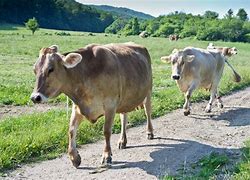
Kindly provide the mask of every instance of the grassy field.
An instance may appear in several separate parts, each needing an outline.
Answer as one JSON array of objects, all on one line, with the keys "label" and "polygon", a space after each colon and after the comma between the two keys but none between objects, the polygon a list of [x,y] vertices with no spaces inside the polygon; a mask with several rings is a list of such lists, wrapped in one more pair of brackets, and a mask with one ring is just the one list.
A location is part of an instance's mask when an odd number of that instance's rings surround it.
[{"label": "grassy field", "polygon": [[[71,36],[59,36],[54,33],[62,31],[40,29],[32,37],[31,32],[21,27],[9,26],[0,26],[0,47],[1,51],[0,58],[0,105],[32,105],[29,99],[31,93],[34,85],[35,77],[33,73],[33,65],[37,58],[40,48],[49,46],[55,44],[59,45],[60,51],[65,52],[77,49],[91,43],[100,43],[100,44],[132,41],[136,43],[144,45],[149,50],[152,60],[154,85],[153,90],[153,117],[157,117],[171,111],[171,110],[182,107],[184,100],[174,81],[170,79],[170,65],[164,64],[160,61],[160,56],[167,55],[175,48],[183,48],[187,46],[191,46],[205,48],[209,42],[187,39],[174,42],[170,42],[165,38],[152,38],[142,39],[136,36],[125,37],[114,35],[94,34],[94,36],[88,36],[88,33],[76,32],[69,32]],[[23,162],[29,162],[33,160],[56,157],[61,153],[66,152],[68,120],[66,118],[66,112],[58,111],[52,111],[45,113],[26,115],[15,118],[6,118],[0,122],[0,160],[0,170],[12,168]],[[238,90],[250,85],[249,59],[250,53],[250,44],[236,43],[216,42],[215,45],[232,46],[236,46],[239,50],[239,54],[229,60],[242,77],[242,82],[238,84],[233,82],[232,74],[228,67],[226,67],[222,78],[220,91],[222,95],[226,94],[234,90]],[[93,126],[86,122],[81,125],[78,135],[78,144],[83,144],[94,141],[102,137],[102,129],[103,119]],[[130,122],[131,127],[146,121],[142,111],[137,111],[129,114]],[[192,101],[197,101],[208,97],[208,93],[201,90],[194,94]],[[116,116],[113,132],[120,132],[120,126],[118,118]],[[65,98],[62,96],[57,101],[65,102]]]}]

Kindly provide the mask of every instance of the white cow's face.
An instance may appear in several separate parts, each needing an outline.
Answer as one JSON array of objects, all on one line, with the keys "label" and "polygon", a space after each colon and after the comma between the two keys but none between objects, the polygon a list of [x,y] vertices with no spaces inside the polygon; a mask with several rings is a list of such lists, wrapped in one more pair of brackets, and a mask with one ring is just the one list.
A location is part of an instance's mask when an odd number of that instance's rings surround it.
[{"label": "white cow's face", "polygon": [[181,75],[184,65],[184,63],[183,56],[178,53],[176,53],[171,56],[171,61],[172,73],[171,78],[175,80],[179,80],[181,79]]},{"label": "white cow's face", "polygon": [[185,63],[191,62],[194,58],[194,56],[192,55],[185,55],[184,56],[183,51],[177,50],[176,49],[172,52],[173,53],[168,56],[161,57],[161,60],[167,62],[171,63],[172,71],[171,78],[174,80],[180,80],[182,76],[183,68],[184,70]]}]

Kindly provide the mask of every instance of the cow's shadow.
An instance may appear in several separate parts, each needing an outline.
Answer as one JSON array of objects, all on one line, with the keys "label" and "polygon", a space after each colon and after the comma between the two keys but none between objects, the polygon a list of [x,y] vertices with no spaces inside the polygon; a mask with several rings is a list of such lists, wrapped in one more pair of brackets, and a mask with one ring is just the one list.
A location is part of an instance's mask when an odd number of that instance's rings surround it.
[{"label": "cow's shadow", "polygon": [[[207,119],[219,121],[221,120],[225,120],[229,122],[229,126],[245,126],[250,125],[250,108],[240,107],[234,107],[234,109],[231,109],[231,108],[227,111],[219,113],[219,115],[218,115],[212,111],[211,113],[205,113],[207,114],[201,113],[193,113],[189,116],[196,119],[205,120]],[[230,107],[228,107],[223,108],[226,109]]]},{"label": "cow's shadow", "polygon": [[215,120],[228,120],[226,121],[230,122],[230,126],[245,126],[250,125],[250,108],[241,107],[237,107],[234,109],[232,109],[226,112],[221,113],[219,116],[216,116],[211,119]]},{"label": "cow's shadow", "polygon": [[[175,175],[178,171],[181,168],[187,164],[197,162],[202,156],[208,155],[212,152],[231,154],[235,154],[239,155],[242,149],[236,149],[218,148],[190,140],[185,140],[166,138],[161,138],[159,137],[155,139],[161,139],[161,143],[149,144],[140,145],[136,146],[129,146],[126,148],[136,148],[136,151],[140,152],[140,150],[146,147],[153,147],[156,149],[149,154],[151,160],[147,161],[127,162],[129,161],[113,161],[111,169],[116,170],[127,168],[129,169],[134,168],[140,168],[148,174],[152,175],[159,178],[165,175]],[[86,167],[82,167],[82,169],[93,169]],[[124,154],[127,149],[124,150]]]}]

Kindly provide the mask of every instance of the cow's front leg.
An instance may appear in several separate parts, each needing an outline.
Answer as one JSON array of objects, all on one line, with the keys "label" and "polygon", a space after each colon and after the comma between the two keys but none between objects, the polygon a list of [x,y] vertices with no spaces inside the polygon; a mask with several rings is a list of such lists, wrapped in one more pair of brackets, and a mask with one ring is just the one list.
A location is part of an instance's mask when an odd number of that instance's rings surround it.
[{"label": "cow's front leg", "polygon": [[209,102],[206,107],[205,112],[210,113],[211,112],[212,104],[216,96],[217,88],[217,87],[212,86],[211,89],[210,99]]},{"label": "cow's front leg", "polygon": [[185,102],[183,106],[184,114],[186,116],[188,116],[190,113],[190,100],[192,93],[196,88],[198,83],[197,82],[193,82],[189,88],[184,95],[185,97]]},{"label": "cow's front leg", "polygon": [[105,115],[104,130],[105,142],[105,146],[102,158],[102,164],[111,164],[112,162],[112,154],[111,150],[110,139],[112,131],[112,126],[115,114],[115,109],[111,109],[109,110],[105,110]]},{"label": "cow's front leg", "polygon": [[121,126],[121,133],[120,138],[118,142],[118,147],[119,149],[123,149],[126,148],[127,140],[126,133],[127,119],[127,115],[126,113],[122,113],[120,114]]},{"label": "cow's front leg", "polygon": [[191,95],[189,91],[188,91],[184,94],[185,98],[185,102],[183,106],[184,114],[186,116],[188,116],[190,113],[190,99]]},{"label": "cow's front leg", "polygon": [[79,106],[77,106],[73,104],[72,111],[69,128],[69,133],[68,131],[69,137],[69,141],[68,152],[71,162],[72,160],[73,166],[77,168],[80,164],[81,162],[81,158],[76,148],[76,137],[77,129],[80,123],[83,118],[78,107]]}]

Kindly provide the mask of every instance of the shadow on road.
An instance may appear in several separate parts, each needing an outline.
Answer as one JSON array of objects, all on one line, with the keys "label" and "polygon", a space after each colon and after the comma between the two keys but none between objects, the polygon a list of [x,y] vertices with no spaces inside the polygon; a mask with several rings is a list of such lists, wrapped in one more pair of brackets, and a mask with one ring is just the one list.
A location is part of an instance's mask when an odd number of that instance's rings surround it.
[{"label": "shadow on road", "polygon": [[[228,126],[245,126],[250,125],[250,108],[238,107],[234,107],[234,109],[228,108],[230,110],[228,110],[224,112],[220,112],[219,115],[212,111],[211,113],[194,113],[190,115],[190,117],[201,120],[205,120],[209,119],[218,121],[223,120],[227,121],[231,124]],[[224,108],[227,109],[227,108],[228,107]]]},{"label": "shadow on road", "polygon": [[[161,143],[149,144],[145,144],[132,146],[128,146],[127,149],[137,149],[133,152],[140,152],[144,148],[150,147],[154,147],[154,151],[151,153],[149,155],[151,159],[150,161],[140,161],[136,162],[120,161],[113,161],[111,169],[115,170],[136,168],[140,168],[148,174],[152,175],[156,177],[160,177],[168,174],[173,175],[177,173],[180,168],[184,167],[188,164],[196,162],[200,158],[213,152],[221,153],[225,153],[231,156],[236,154],[239,155],[240,153],[240,149],[236,149],[218,148],[208,145],[200,143],[195,141],[187,140],[175,139],[162,137],[158,137],[154,140],[160,139]],[[125,148],[124,153],[127,153]],[[87,169],[86,167],[82,169]]]}]

